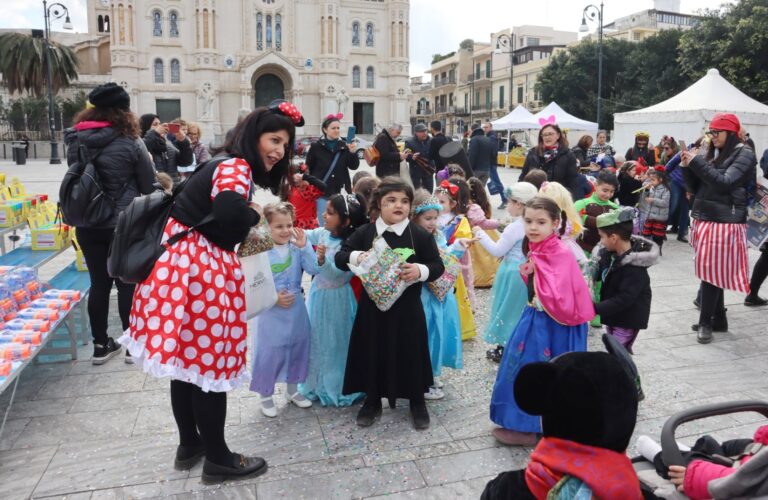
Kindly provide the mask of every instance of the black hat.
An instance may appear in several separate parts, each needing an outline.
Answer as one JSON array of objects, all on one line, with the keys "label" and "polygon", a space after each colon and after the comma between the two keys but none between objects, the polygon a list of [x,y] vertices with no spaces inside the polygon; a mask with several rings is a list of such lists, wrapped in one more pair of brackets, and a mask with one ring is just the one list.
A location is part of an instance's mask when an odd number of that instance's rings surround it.
[{"label": "black hat", "polygon": [[117,108],[128,112],[130,108],[130,98],[128,94],[122,87],[115,83],[111,82],[99,86],[92,90],[88,96],[88,100],[95,108]]}]

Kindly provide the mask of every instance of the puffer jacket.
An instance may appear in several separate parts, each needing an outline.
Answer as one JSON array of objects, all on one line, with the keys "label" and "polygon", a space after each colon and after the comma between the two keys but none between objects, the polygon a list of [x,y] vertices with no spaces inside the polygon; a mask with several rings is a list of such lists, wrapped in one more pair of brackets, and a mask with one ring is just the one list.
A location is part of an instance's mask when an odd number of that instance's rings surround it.
[{"label": "puffer jacket", "polygon": [[146,133],[143,139],[147,149],[150,152],[156,171],[167,173],[175,183],[180,179],[178,167],[180,166],[185,167],[194,164],[194,156],[189,139],[173,143],[150,128]]},{"label": "puffer jacket", "polygon": [[[641,195],[642,199],[641,207],[646,218],[659,221],[666,221],[669,216],[669,208],[671,196],[670,189],[662,184],[657,185],[659,186],[652,187]],[[649,203],[644,200],[651,197],[653,201]]]},{"label": "puffer jacket", "polygon": [[571,194],[574,200],[580,199],[579,195],[581,191],[579,187],[578,170],[577,160],[571,151],[566,147],[561,145],[558,149],[556,157],[547,163],[538,153],[538,148],[535,147],[529,150],[522,170],[519,178],[523,179],[530,170],[536,168],[544,170],[547,174],[548,181],[561,183]]},{"label": "puffer jacket", "polygon": [[697,156],[692,159],[687,168],[683,168],[683,173],[687,189],[695,195],[691,216],[697,220],[724,223],[746,223],[749,194],[747,186],[756,182],[756,168],[757,162],[754,150],[739,144],[731,155],[718,165],[712,161],[708,162],[703,156]]},{"label": "puffer jacket", "polygon": [[116,202],[116,212],[113,220],[102,227],[115,227],[118,213],[126,208],[135,197],[144,194],[148,194],[154,191],[155,173],[151,158],[142,140],[130,138],[119,133],[105,122],[82,122],[66,130],[64,139],[67,146],[67,161],[69,166],[78,161],[79,140],[85,145],[92,157],[100,150],[94,161],[104,192]]},{"label": "puffer jacket", "polygon": [[311,175],[321,180],[325,178],[336,154],[340,155],[332,173],[325,181],[326,185],[323,196],[328,197],[340,193],[343,187],[348,194],[352,192],[349,170],[357,170],[359,166],[359,159],[357,155],[350,151],[344,139],[339,139],[332,148],[324,137],[312,144],[305,161]]}]

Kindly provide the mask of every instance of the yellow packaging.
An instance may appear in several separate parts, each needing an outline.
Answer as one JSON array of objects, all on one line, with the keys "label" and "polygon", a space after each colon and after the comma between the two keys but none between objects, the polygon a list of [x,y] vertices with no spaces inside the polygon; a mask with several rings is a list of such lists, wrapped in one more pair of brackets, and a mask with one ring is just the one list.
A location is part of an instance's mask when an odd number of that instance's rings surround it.
[{"label": "yellow packaging", "polygon": [[59,250],[64,248],[70,244],[71,239],[69,226],[61,223],[55,224],[45,224],[45,219],[44,215],[37,214],[37,215],[28,219],[31,234],[32,244],[32,250]]},{"label": "yellow packaging", "polygon": [[75,231],[70,231],[71,236],[72,244],[76,252],[76,267],[78,271],[88,271],[87,265],[82,251],[77,241]]},{"label": "yellow packaging", "polygon": [[22,202],[0,202],[0,228],[6,228],[15,226],[21,223],[23,220]]}]

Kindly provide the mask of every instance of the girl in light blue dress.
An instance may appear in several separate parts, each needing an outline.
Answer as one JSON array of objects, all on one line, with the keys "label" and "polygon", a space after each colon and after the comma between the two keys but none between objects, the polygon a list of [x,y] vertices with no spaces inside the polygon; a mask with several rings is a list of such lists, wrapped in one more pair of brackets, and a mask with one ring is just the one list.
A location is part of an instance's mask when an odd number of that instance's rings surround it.
[{"label": "girl in light blue dress", "polygon": [[305,231],[293,228],[294,208],[289,202],[264,206],[264,215],[268,222],[274,245],[268,254],[278,298],[274,306],[260,313],[253,321],[254,333],[253,369],[250,390],[258,393],[261,397],[261,410],[266,417],[275,417],[277,413],[272,396],[277,382],[285,382],[287,386],[286,397],[289,402],[301,408],[309,408],[313,404],[298,391],[298,384],[304,382],[307,376],[310,347],[311,326],[301,287],[303,272],[313,275],[318,273],[317,257],[312,247],[307,241]]},{"label": "girl in light blue dress", "polygon": [[517,323],[527,302],[527,291],[519,270],[520,265],[526,261],[522,248],[525,232],[522,216],[526,203],[538,195],[535,185],[525,182],[518,182],[506,190],[508,200],[507,213],[514,218],[513,222],[505,228],[499,240],[494,242],[485,231],[478,227],[473,230],[474,235],[488,252],[495,257],[503,259],[496,273],[496,277],[491,291],[492,303],[489,319],[484,335],[485,341],[497,346],[486,353],[488,358],[497,363],[501,360],[506,343]]},{"label": "girl in light blue dress", "polygon": [[[452,291],[447,292],[441,301],[429,286],[422,286],[421,299],[427,322],[429,348],[433,372],[434,384],[424,396],[427,400],[443,399],[444,395],[440,378],[443,367],[458,369],[463,368],[462,351],[461,325],[456,297]],[[437,229],[437,221],[442,208],[438,199],[424,190],[419,190],[415,193],[413,217],[412,221],[433,234],[441,254],[449,253],[459,259],[464,255],[469,240],[459,238],[453,245],[448,246],[443,232]]]},{"label": "girl in light blue dress", "polygon": [[343,193],[331,196],[323,213],[324,227],[306,231],[309,244],[316,247],[319,270],[312,283],[307,301],[312,331],[309,360],[309,371],[306,380],[300,387],[301,393],[311,400],[320,402],[324,406],[348,407],[364,397],[363,392],[343,396],[342,391],[350,337],[357,308],[357,304],[350,282],[352,272],[339,270],[335,265],[335,255],[346,237],[367,222],[365,204],[363,198]]}]

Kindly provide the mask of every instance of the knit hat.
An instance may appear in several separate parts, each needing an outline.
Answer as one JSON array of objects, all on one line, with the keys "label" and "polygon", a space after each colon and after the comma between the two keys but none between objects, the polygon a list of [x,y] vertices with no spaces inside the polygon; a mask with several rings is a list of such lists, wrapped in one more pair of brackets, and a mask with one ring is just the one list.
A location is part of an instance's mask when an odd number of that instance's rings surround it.
[{"label": "knit hat", "polygon": [[709,126],[713,130],[722,130],[737,133],[740,131],[741,127],[740,121],[736,115],[731,113],[718,113],[713,116]]},{"label": "knit hat", "polygon": [[643,131],[639,131],[635,133],[635,138],[641,138],[641,137],[645,138],[649,138],[650,136],[648,132]]},{"label": "knit hat", "polygon": [[530,183],[521,181],[514,184],[512,186],[505,189],[505,195],[508,199],[521,202],[522,203],[526,203],[538,195],[538,191],[534,185]]},{"label": "knit hat", "polygon": [[414,128],[414,132],[426,132],[427,130],[427,128],[425,124],[421,123],[417,124],[416,124]]},{"label": "knit hat", "polygon": [[611,211],[600,215],[597,217],[596,222],[597,228],[601,228],[634,221],[635,209],[631,207],[621,207]]},{"label": "knit hat", "polygon": [[121,86],[113,82],[111,82],[99,86],[93,89],[88,96],[88,100],[95,108],[117,108],[126,111],[130,111],[130,96]]}]

